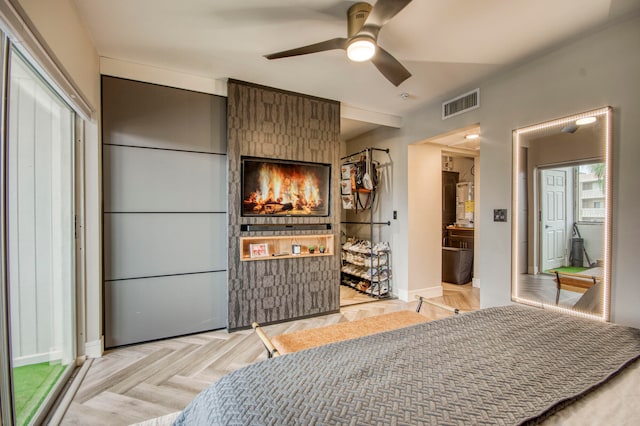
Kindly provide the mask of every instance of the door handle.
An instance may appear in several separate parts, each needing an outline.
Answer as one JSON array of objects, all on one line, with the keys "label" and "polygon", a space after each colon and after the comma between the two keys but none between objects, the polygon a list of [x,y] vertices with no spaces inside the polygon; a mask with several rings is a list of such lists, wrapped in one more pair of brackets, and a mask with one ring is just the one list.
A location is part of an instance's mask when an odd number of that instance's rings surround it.
[{"label": "door handle", "polygon": [[551,228],[550,227],[550,225],[545,225],[545,229]]}]

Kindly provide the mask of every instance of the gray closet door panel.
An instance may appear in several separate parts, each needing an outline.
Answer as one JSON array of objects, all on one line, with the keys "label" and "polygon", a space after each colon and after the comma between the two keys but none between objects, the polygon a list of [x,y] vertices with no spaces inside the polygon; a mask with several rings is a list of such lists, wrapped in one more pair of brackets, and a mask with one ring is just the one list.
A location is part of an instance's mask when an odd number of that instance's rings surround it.
[{"label": "gray closet door panel", "polygon": [[105,145],[103,152],[104,172],[103,176],[104,192],[104,208],[106,212],[196,212],[200,211],[217,212],[226,212],[226,165],[227,157],[223,155],[209,155],[197,153],[135,148]]},{"label": "gray closet door panel", "polygon": [[186,273],[227,270],[227,259],[226,214],[192,213],[161,213],[157,214],[139,213],[127,213],[125,214],[104,214],[104,266],[105,280],[122,279]]},{"label": "gray closet door panel", "polygon": [[226,305],[227,294],[226,281],[226,272],[211,273],[105,282],[105,327],[106,347],[110,347],[164,338],[226,327],[227,318]]},{"label": "gray closet door panel", "polygon": [[227,128],[226,123],[226,98],[219,96],[111,77],[102,76],[102,104],[104,136],[102,143],[218,153],[226,153]]}]

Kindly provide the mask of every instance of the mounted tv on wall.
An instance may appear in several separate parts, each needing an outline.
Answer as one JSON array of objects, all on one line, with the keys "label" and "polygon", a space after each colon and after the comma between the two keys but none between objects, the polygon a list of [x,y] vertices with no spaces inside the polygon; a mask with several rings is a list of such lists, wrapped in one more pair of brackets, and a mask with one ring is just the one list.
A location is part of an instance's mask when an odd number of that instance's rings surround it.
[{"label": "mounted tv on wall", "polygon": [[331,164],[327,164],[249,157],[241,157],[242,167],[242,216],[288,216],[321,217],[329,216]]}]

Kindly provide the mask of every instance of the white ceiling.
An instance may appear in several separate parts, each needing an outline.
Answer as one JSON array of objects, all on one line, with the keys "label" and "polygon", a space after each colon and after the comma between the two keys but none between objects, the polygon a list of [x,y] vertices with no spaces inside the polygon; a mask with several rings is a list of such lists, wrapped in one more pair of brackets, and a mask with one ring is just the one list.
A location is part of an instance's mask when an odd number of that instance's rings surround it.
[{"label": "white ceiling", "polygon": [[[317,0],[114,0],[107,1],[74,0],[81,18],[86,24],[100,56],[132,62],[214,79],[232,78],[340,101],[344,106],[400,117],[419,107],[467,91],[488,75],[573,37],[640,9],[640,0],[414,0],[382,29],[378,40],[380,45],[396,57],[413,75],[398,87],[394,87],[369,63],[351,63],[342,50],[268,61],[262,55],[339,37],[346,37],[346,11],[353,1]],[[343,139],[376,126],[357,127],[366,119],[344,120]],[[404,92],[410,94],[406,101],[399,95]]]}]

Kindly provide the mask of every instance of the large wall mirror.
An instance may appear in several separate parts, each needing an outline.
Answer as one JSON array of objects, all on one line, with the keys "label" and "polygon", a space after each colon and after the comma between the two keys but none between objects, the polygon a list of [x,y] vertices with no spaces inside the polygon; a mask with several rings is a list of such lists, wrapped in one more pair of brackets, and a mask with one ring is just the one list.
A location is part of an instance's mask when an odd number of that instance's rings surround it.
[{"label": "large wall mirror", "polygon": [[611,204],[612,109],[607,107],[518,129],[513,132],[512,263],[512,301],[551,309],[561,310],[605,321],[609,320]]}]

